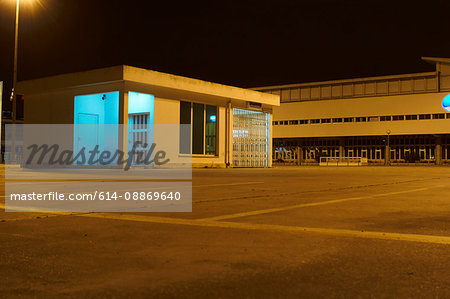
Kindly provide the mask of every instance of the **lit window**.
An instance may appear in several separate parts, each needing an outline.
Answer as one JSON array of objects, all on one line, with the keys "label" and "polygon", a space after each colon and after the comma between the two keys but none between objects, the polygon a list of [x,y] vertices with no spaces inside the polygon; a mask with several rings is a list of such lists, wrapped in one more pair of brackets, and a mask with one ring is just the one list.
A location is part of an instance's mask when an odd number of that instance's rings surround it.
[{"label": "lit window", "polygon": [[217,107],[215,106],[210,105],[206,105],[206,115],[205,138],[205,154],[208,155],[215,155],[216,153],[216,137],[217,133],[216,127],[217,127],[216,123],[217,117]]}]

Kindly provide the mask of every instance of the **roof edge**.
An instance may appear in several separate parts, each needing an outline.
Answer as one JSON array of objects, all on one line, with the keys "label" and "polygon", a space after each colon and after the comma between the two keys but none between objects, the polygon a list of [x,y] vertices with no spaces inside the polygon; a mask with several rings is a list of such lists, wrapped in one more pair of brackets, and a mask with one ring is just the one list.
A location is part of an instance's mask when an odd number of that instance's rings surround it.
[{"label": "roof edge", "polygon": [[433,64],[442,63],[446,64],[450,64],[450,58],[432,57],[421,57],[421,59],[429,63]]}]

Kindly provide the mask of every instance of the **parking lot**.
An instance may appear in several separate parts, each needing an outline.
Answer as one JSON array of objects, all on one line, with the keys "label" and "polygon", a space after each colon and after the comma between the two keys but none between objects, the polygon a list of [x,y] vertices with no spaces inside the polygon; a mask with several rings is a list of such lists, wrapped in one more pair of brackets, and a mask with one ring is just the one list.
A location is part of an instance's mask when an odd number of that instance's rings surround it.
[{"label": "parking lot", "polygon": [[193,169],[193,213],[6,213],[1,202],[0,223],[0,297],[48,296],[69,297],[242,297],[387,298],[450,298],[450,195],[450,167],[279,167],[268,169]]}]

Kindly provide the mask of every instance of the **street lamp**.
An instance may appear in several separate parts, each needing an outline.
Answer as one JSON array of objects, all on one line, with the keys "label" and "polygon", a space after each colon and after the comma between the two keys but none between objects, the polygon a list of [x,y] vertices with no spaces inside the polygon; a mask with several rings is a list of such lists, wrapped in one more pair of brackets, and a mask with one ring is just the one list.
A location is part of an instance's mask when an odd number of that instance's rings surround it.
[{"label": "street lamp", "polygon": [[20,0],[16,0],[16,8],[15,29],[15,34],[14,55],[14,67],[13,80],[13,84],[11,96],[10,100],[12,101],[13,110],[12,113],[12,124],[16,123],[17,114],[16,116],[16,103],[16,95],[17,73],[17,67],[18,45],[18,34],[19,16]]},{"label": "street lamp", "polygon": [[18,49],[18,34],[19,18],[20,0],[16,0],[16,5],[15,28],[15,38],[14,49],[13,84],[10,100],[12,103],[12,128],[11,151],[12,161],[15,162],[16,160],[16,148],[15,150],[16,142],[16,130],[15,126],[17,118],[17,96],[16,92],[17,78],[17,71]]}]

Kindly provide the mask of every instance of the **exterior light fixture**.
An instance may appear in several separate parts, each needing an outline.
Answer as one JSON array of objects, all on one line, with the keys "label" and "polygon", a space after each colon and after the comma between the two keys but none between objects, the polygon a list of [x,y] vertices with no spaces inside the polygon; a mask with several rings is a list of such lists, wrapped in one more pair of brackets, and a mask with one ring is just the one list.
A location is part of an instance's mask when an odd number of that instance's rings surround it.
[{"label": "exterior light fixture", "polygon": [[450,94],[446,95],[448,96],[445,96],[442,102],[442,106],[446,111],[450,112]]}]

